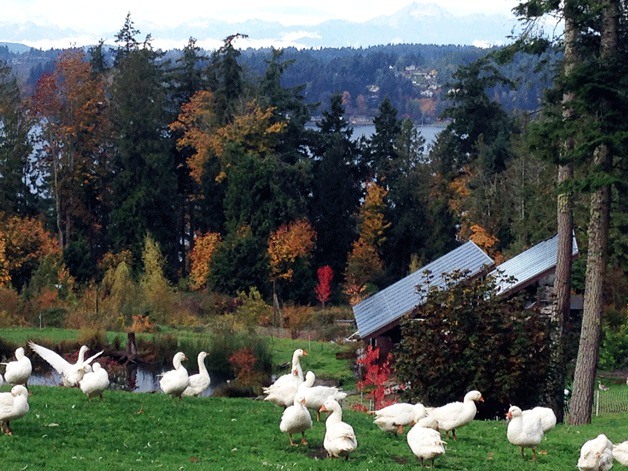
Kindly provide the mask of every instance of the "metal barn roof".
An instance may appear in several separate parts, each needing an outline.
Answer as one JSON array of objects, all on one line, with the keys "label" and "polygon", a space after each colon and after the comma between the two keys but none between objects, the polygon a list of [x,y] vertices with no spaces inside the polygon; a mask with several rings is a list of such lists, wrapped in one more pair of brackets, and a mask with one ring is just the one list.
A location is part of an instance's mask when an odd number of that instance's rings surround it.
[{"label": "metal barn roof", "polygon": [[[498,276],[497,287],[498,293],[504,294],[521,289],[555,270],[557,255],[558,239],[557,235],[536,245],[496,267],[488,276]],[[579,252],[576,239],[574,235],[573,240],[572,256],[577,256]],[[509,283],[504,279],[507,277],[514,277],[514,283]]]},{"label": "metal barn roof", "polygon": [[377,332],[397,321],[405,314],[424,301],[424,296],[417,291],[416,286],[425,283],[425,273],[429,271],[432,275],[431,286],[444,287],[443,275],[457,270],[469,270],[469,276],[474,276],[481,272],[484,267],[494,265],[493,260],[475,244],[469,241],[427,265],[352,307],[357,325],[359,334],[363,339],[374,336]]}]

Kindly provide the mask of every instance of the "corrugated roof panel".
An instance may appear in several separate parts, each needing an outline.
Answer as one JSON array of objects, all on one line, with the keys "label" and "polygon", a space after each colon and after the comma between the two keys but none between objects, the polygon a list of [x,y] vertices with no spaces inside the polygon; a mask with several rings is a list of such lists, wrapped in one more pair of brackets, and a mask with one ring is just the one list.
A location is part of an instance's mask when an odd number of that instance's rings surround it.
[{"label": "corrugated roof panel", "polygon": [[432,277],[430,285],[440,287],[444,286],[443,274],[452,272],[456,270],[470,270],[470,276],[477,274],[487,265],[492,266],[494,262],[471,240],[452,251],[361,302],[353,307],[354,315],[360,336],[364,338],[398,319],[418,305],[422,303],[424,299],[416,289],[417,285],[424,284],[426,272],[430,272]]},{"label": "corrugated roof panel", "polygon": [[[525,284],[554,269],[556,264],[558,240],[557,235],[536,245],[496,267],[489,275],[498,276],[497,285],[497,290],[502,294],[512,291]],[[578,249],[577,242],[574,235],[573,242],[572,256],[578,255]],[[515,279],[514,283],[508,283],[505,279],[511,277]]]}]

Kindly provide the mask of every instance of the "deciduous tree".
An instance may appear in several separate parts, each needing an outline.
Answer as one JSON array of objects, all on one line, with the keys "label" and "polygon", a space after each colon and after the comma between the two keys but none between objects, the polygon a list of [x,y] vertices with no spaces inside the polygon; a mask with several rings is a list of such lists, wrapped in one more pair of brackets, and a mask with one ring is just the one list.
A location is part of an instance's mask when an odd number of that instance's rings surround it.
[{"label": "deciduous tree", "polygon": [[318,283],[315,289],[316,298],[321,304],[324,310],[325,304],[330,298],[331,294],[331,285],[333,278],[333,269],[328,265],[318,268],[317,273]]},{"label": "deciduous tree", "polygon": [[194,240],[194,246],[190,254],[190,266],[191,289],[198,290],[206,286],[210,270],[211,261],[214,254],[221,241],[221,236],[217,233],[210,232],[205,234],[197,234]]}]

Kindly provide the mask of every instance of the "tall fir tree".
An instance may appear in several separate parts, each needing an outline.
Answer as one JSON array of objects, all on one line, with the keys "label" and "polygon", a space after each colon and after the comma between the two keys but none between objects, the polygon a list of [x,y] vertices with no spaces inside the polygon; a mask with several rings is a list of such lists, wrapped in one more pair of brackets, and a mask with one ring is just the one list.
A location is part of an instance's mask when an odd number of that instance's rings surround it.
[{"label": "tall fir tree", "polygon": [[120,33],[127,41],[119,47],[111,91],[112,120],[115,128],[116,152],[114,161],[115,168],[112,191],[112,210],[109,230],[114,250],[130,249],[134,253],[135,261],[139,261],[145,236],[150,233],[159,245],[168,262],[166,271],[171,277],[176,266],[177,250],[176,233],[172,230],[176,225],[177,204],[176,163],[171,151],[174,147],[167,132],[168,116],[166,112],[166,90],[164,84],[164,75],[160,62],[160,54],[152,50],[149,41],[140,46],[133,38]]},{"label": "tall fir tree", "polygon": [[313,189],[310,209],[311,219],[317,233],[316,266],[329,265],[335,273],[343,273],[352,243],[357,236],[355,219],[362,194],[361,184],[366,176],[357,144],[352,138],[352,130],[344,116],[341,95],[333,95],[330,100],[330,108],[323,112],[322,120],[319,124],[318,138],[312,149],[313,155]]}]

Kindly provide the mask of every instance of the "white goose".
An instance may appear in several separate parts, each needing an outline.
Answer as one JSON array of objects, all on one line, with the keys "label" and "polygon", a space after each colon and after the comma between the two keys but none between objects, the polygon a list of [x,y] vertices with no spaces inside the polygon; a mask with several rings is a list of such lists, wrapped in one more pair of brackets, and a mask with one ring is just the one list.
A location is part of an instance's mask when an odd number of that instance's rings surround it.
[{"label": "white goose", "polygon": [[16,419],[23,417],[29,410],[28,397],[28,390],[22,385],[16,385],[8,392],[0,393],[0,430],[6,434],[12,435],[12,431],[10,429],[10,421]]},{"label": "white goose", "polygon": [[606,471],[611,469],[613,465],[613,444],[604,434],[600,434],[594,439],[589,440],[582,445],[577,466],[580,471]]},{"label": "white goose", "polygon": [[350,453],[356,450],[357,446],[357,439],[354,430],[352,426],[342,421],[342,409],[339,403],[333,399],[328,399],[319,410],[322,412],[331,412],[326,421],[326,430],[323,445],[330,458],[344,456],[347,460]]},{"label": "white goose", "polygon": [[302,437],[300,444],[307,445],[307,441],[305,437],[305,431],[312,428],[312,419],[310,413],[305,405],[306,401],[304,397],[301,393],[297,393],[295,396],[293,405],[288,407],[283,411],[279,427],[281,432],[288,434],[291,446],[296,446],[292,438],[293,434],[301,433]]},{"label": "white goose", "polygon": [[85,360],[85,354],[89,349],[86,345],[81,346],[76,363],[72,364],[54,351],[42,346],[38,345],[33,342],[29,342],[29,347],[48,363],[59,373],[62,375],[63,386],[70,387],[78,386],[79,382],[83,377],[85,373],[91,371],[91,362],[103,353],[103,350],[90,357]]},{"label": "white goose", "polygon": [[178,397],[181,399],[182,392],[189,386],[189,379],[188,372],[182,364],[187,358],[183,352],[177,352],[173,358],[173,363],[174,369],[163,373],[162,377],[160,380],[160,386],[163,392],[173,397]]},{"label": "white goose", "polygon": [[320,408],[328,398],[333,398],[339,402],[346,398],[348,394],[335,387],[321,385],[313,386],[316,379],[315,375],[312,371],[308,371],[305,376],[305,381],[298,386],[297,394],[302,395],[305,400],[305,406],[309,409],[313,409],[316,413],[317,421],[320,421]]},{"label": "white goose", "polygon": [[556,416],[554,412],[551,408],[545,407],[538,407],[538,406],[531,409],[522,411],[524,418],[528,416],[534,416],[540,419],[543,431],[545,433],[555,427],[557,420]]},{"label": "white goose", "polygon": [[204,392],[209,387],[211,380],[207,369],[204,362],[209,353],[202,351],[198,354],[197,359],[199,374],[189,375],[189,386],[183,391],[182,396],[198,396]]},{"label": "white goose", "polygon": [[[23,347],[18,347],[15,351],[15,356],[16,360],[5,363],[6,367],[4,377],[7,383],[14,385],[21,384],[26,385],[32,372],[32,365],[30,359],[25,355],[25,351]],[[1,380],[0,384],[2,384]]]},{"label": "white goose", "polygon": [[95,396],[99,396],[102,401],[103,397],[103,392],[109,385],[109,379],[107,371],[101,367],[100,363],[94,362],[91,372],[87,372],[79,382],[79,387],[83,393],[85,393],[89,399]]},{"label": "white goose", "polygon": [[468,424],[473,420],[477,412],[476,402],[485,402],[480,392],[476,390],[472,390],[465,395],[463,402],[453,402],[433,409],[428,412],[428,416],[437,421],[439,430],[444,430],[447,438],[451,430],[454,440],[457,439],[456,434],[456,429]]},{"label": "white goose", "polygon": [[536,460],[536,448],[541,442],[544,436],[543,428],[540,417],[533,415],[524,416],[521,409],[516,406],[511,406],[506,416],[508,421],[507,432],[507,437],[510,443],[521,448],[521,456],[525,459],[524,450],[526,447],[531,448],[533,453],[533,459]]},{"label": "white goose", "polygon": [[614,444],[612,452],[614,459],[624,466],[628,466],[628,440],[618,444]]},{"label": "white goose", "polygon": [[424,464],[424,460],[432,460],[432,468],[434,468],[434,460],[445,453],[444,441],[442,441],[440,433],[432,428],[423,427],[417,424],[416,423],[409,431],[406,438],[409,446],[414,455],[420,460],[422,468]]},{"label": "white goose", "polygon": [[375,416],[373,423],[377,425],[382,431],[393,432],[399,434],[403,433],[404,427],[411,424],[414,425],[421,419],[426,416],[426,408],[420,403],[413,404],[409,403],[396,403],[375,411],[369,412]]},{"label": "white goose", "polygon": [[304,380],[302,367],[300,363],[301,358],[308,355],[307,351],[300,349],[296,349],[293,354],[291,368],[291,372],[281,376],[271,385],[263,389],[264,394],[266,394],[265,400],[285,408],[291,406],[294,402],[294,397],[297,391],[298,387]]}]

